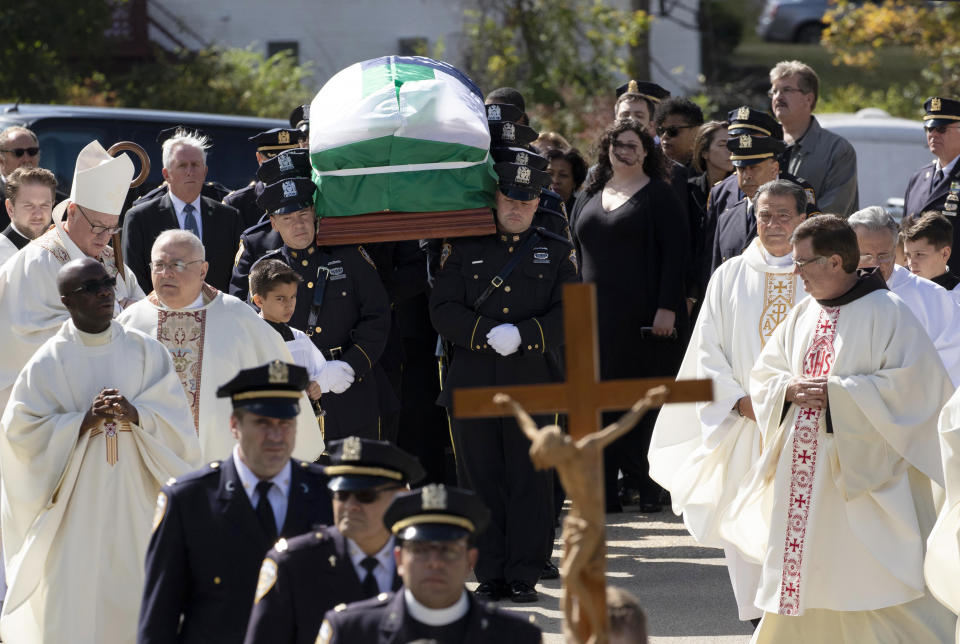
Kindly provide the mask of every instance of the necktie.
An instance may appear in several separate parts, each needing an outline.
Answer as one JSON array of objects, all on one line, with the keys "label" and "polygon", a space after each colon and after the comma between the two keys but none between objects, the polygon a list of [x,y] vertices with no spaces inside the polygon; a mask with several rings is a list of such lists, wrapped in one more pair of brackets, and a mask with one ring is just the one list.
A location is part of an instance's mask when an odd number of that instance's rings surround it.
[{"label": "necktie", "polygon": [[189,231],[199,237],[199,230],[196,218],[194,214],[195,210],[192,204],[188,203],[183,207],[184,221],[184,229]]},{"label": "necktie", "polygon": [[268,493],[273,485],[272,481],[259,481],[256,486],[256,490],[259,495],[256,511],[258,522],[271,544],[277,540],[277,531],[275,517],[268,497]]},{"label": "necktie", "polygon": [[373,572],[378,564],[378,560],[371,556],[366,556],[360,563],[367,573],[362,582],[362,588],[365,598],[372,598],[378,595],[380,591],[379,587]]}]

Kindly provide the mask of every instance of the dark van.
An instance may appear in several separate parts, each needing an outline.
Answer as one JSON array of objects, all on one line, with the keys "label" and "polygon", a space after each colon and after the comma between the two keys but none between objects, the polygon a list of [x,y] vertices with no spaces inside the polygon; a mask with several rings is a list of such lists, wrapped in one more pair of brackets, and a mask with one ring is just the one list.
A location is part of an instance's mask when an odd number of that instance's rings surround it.
[{"label": "dark van", "polygon": [[[155,138],[161,130],[178,125],[199,129],[213,139],[213,146],[207,154],[208,180],[221,183],[231,190],[246,186],[252,179],[256,171],[255,146],[246,139],[259,132],[278,127],[290,127],[285,120],[186,112],[56,105],[12,104],[0,104],[0,130],[11,125],[26,126],[37,134],[41,150],[40,166],[54,171],[62,192],[69,194],[77,155],[82,148],[96,138],[106,149],[118,141],[130,140],[140,145],[147,151],[152,163],[148,180],[136,190],[141,195],[163,182],[161,149]],[[139,169],[139,161],[134,160],[135,166]]]}]

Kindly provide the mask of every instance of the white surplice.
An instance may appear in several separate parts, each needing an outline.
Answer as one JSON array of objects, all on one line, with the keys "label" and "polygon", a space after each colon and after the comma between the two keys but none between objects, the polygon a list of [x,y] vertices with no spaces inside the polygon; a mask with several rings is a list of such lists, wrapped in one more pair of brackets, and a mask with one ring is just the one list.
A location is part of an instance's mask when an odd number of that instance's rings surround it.
[{"label": "white surplice", "polygon": [[[188,400],[204,460],[223,459],[232,451],[235,441],[228,423],[233,409],[230,399],[216,397],[217,389],[231,380],[243,369],[258,367],[275,360],[293,363],[293,358],[281,336],[241,300],[203,284],[199,306],[173,310],[164,306],[154,293],[126,309],[117,319],[125,327],[137,329],[159,340],[170,352]],[[313,461],[322,453],[324,445],[317,420],[307,397],[305,393],[301,396],[294,458]]]},{"label": "white surplice", "polygon": [[[14,381],[23,367],[40,345],[55,334],[69,315],[60,298],[56,283],[57,272],[66,263],[86,256],[69,237],[60,221],[55,226],[29,244],[0,267],[0,331],[3,335],[3,348],[0,352],[0,410],[5,405]],[[116,315],[121,309],[120,302],[124,300],[138,300],[145,297],[132,271],[124,265],[123,277],[119,278],[116,289]],[[112,247],[106,247],[100,258],[110,276],[118,276]]]},{"label": "white surplice", "polygon": [[720,514],[733,498],[740,482],[760,454],[761,438],[756,422],[741,416],[732,408],[748,392],[750,371],[764,344],[795,304],[806,296],[802,283],[793,272],[792,254],[777,258],[766,253],[759,239],[755,239],[743,254],[723,263],[712,276],[677,379],[711,379],[714,383],[714,401],[707,403],[665,405],[658,416],[649,450],[650,476],[671,493],[674,513],[683,515],[688,530],[700,544],[725,548],[728,567],[741,620],[751,619],[762,615],[754,603],[761,565],[746,561],[719,534]]},{"label": "white surplice", "polygon": [[[954,613],[960,613],[960,390],[957,391],[941,412],[939,423],[939,431],[946,492],[946,500],[928,539],[928,546],[925,561],[925,579],[932,594]],[[960,643],[960,629],[956,641]]]},{"label": "white surplice", "polygon": [[887,285],[889,289],[903,300],[918,319],[932,341],[955,387],[960,386],[960,309],[954,294],[933,282],[914,274],[904,267],[896,265]]},{"label": "white surplice", "polygon": [[326,363],[326,360],[322,353],[309,337],[302,331],[292,327],[288,327],[293,334],[294,338],[292,341],[286,341],[286,345],[291,353],[294,363],[307,369],[309,378],[313,382],[317,382],[321,372]]},{"label": "white surplice", "polygon": [[9,259],[18,252],[18,250],[14,243],[4,235],[0,235],[0,268]]},{"label": "white surplice", "polygon": [[[946,632],[951,638],[956,620],[926,592],[922,567],[925,540],[936,516],[934,487],[944,483],[935,420],[953,388],[928,336],[902,300],[885,290],[877,290],[837,306],[824,306],[810,297],[797,305],[763,349],[751,374],[750,392],[763,440],[763,452],[721,520],[721,534],[738,548],[745,558],[764,565],[755,604],[766,612],[754,642],[825,641],[848,628],[871,628],[850,641],[888,641],[876,634],[905,628],[911,643],[942,642]],[[785,403],[785,392],[791,377],[828,376],[828,413]]]},{"label": "white surplice", "polygon": [[[81,642],[104,644],[130,644],[134,639],[144,576],[143,567],[157,495],[165,481],[200,467],[199,444],[191,427],[187,403],[165,347],[140,332],[125,330],[116,322],[92,344],[69,321],[35,353],[16,380],[9,403],[0,421],[0,472],[2,476],[2,529],[10,585],[0,618],[0,636],[4,641],[26,644]],[[104,426],[79,433],[81,423],[97,394],[104,388],[117,388],[137,410],[140,424],[123,423],[116,435],[118,460],[112,466],[107,459],[107,439]]]}]

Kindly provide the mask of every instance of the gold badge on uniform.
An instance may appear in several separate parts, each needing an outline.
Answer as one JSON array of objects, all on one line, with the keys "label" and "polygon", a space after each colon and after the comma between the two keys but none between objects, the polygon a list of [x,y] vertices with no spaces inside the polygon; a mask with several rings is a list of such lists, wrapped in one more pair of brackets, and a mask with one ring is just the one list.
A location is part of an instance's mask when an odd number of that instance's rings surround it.
[{"label": "gold badge on uniform", "polygon": [[930,111],[933,112],[939,112],[942,108],[942,104],[941,99],[937,97],[933,97],[931,100]]},{"label": "gold badge on uniform", "polygon": [[271,384],[287,384],[289,381],[289,370],[286,364],[279,360],[275,360],[268,366],[268,382]]},{"label": "gold badge on uniform", "polygon": [[155,532],[156,530],[162,522],[164,518],[168,503],[168,498],[165,492],[161,491],[158,496],[152,526],[152,532]]},{"label": "gold badge on uniform", "polygon": [[277,566],[276,562],[269,558],[265,558],[262,564],[258,578],[254,603],[257,604],[270,590],[276,582],[277,574]]},{"label": "gold badge on uniform", "polygon": [[738,108],[737,114],[735,120],[740,121],[745,121],[749,120],[750,114],[750,108],[745,106]]},{"label": "gold badge on uniform", "polygon": [[739,147],[743,149],[748,149],[752,147],[752,139],[750,135],[744,134],[745,135],[740,135],[739,140]]},{"label": "gold badge on uniform", "polygon": [[443,484],[431,484],[423,487],[421,496],[422,500],[422,510],[447,510],[447,494]]},{"label": "gold badge on uniform", "polygon": [[277,138],[278,144],[285,145],[290,143],[290,133],[284,130],[282,130],[278,133]]}]

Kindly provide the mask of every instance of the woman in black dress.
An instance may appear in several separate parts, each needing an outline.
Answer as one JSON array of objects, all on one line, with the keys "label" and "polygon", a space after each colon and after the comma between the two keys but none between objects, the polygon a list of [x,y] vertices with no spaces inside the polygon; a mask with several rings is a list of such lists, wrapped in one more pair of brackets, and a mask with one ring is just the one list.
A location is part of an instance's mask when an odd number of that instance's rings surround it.
[{"label": "woman in black dress", "polygon": [[[604,134],[598,146],[598,164],[571,216],[571,229],[581,264],[583,281],[596,283],[601,378],[674,377],[682,359],[689,324],[685,299],[685,271],[687,267],[690,232],[685,214],[671,186],[666,181],[665,160],[658,146],[635,120],[617,120]],[[638,502],[643,513],[662,510],[662,489],[648,477],[647,451],[657,412],[650,412],[634,430],[605,450],[607,511],[622,510],[617,485],[618,471],[623,471],[627,499]],[[604,425],[617,418],[619,411],[604,417]]]}]

